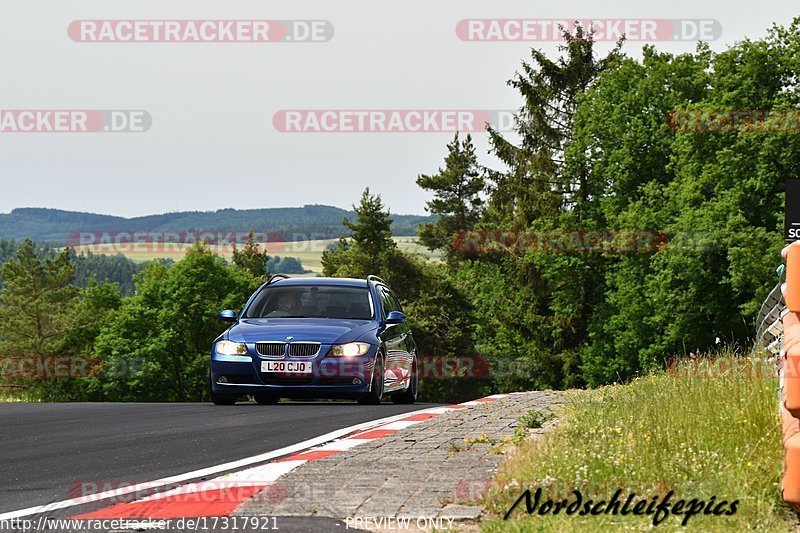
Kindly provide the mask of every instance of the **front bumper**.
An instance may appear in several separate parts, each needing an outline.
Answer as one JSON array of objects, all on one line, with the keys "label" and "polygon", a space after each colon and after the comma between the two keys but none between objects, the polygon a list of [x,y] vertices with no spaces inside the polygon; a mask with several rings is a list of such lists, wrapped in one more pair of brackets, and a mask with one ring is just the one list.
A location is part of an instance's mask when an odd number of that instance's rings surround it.
[{"label": "front bumper", "polygon": [[[211,385],[214,393],[223,395],[278,394],[285,397],[322,398],[351,398],[369,392],[373,375],[376,346],[367,355],[349,358],[319,355],[312,358],[294,358],[288,357],[284,359],[266,358],[256,355],[239,356],[233,357],[212,355],[211,366]],[[312,372],[308,374],[261,373],[261,361],[304,361],[312,363]],[[327,353],[328,346],[319,353]]]}]

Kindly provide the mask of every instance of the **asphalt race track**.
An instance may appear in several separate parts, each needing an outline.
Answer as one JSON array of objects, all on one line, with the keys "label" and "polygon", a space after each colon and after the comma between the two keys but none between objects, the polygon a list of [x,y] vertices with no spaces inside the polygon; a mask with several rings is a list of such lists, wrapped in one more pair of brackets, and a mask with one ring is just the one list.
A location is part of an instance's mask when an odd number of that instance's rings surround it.
[{"label": "asphalt race track", "polygon": [[92,482],[118,484],[150,481],[264,453],[333,431],[360,423],[429,407],[434,404],[361,406],[351,402],[290,402],[272,406],[243,403],[229,407],[198,403],[186,404],[100,403],[39,404],[7,403],[0,406],[0,514],[71,498],[81,483]]}]

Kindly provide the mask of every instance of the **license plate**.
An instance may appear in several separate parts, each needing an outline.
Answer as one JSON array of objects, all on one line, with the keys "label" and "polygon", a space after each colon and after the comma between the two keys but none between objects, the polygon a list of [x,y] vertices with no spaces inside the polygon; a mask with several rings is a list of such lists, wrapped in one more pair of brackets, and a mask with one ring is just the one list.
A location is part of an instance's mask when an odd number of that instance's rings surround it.
[{"label": "license plate", "polygon": [[261,361],[261,372],[269,373],[274,372],[281,373],[285,373],[308,374],[312,373],[312,362],[296,361]]}]

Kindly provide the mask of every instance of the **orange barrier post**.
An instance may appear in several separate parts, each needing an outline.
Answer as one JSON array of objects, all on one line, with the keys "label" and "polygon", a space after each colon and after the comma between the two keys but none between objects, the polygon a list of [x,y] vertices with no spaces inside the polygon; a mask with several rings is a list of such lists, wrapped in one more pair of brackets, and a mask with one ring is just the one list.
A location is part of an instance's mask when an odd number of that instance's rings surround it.
[{"label": "orange barrier post", "polygon": [[782,487],[783,500],[794,506],[800,507],[800,241],[783,248],[782,255],[786,261],[786,282],[782,288],[785,303],[789,312],[782,319],[784,331],[782,356],[780,362],[781,404],[781,415],[784,453]]},{"label": "orange barrier post", "polygon": [[782,255],[786,262],[786,283],[784,289],[784,299],[788,309],[794,313],[800,312],[800,241],[786,246],[782,251]]}]

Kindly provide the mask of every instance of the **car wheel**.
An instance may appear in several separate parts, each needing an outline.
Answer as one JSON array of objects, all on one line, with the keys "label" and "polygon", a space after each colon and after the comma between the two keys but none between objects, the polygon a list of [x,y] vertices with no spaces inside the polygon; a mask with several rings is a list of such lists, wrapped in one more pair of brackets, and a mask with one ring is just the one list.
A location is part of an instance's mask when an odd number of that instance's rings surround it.
[{"label": "car wheel", "polygon": [[416,401],[418,393],[418,375],[416,357],[415,358],[412,367],[411,375],[408,387],[403,391],[391,395],[392,402],[396,404],[412,404]]},{"label": "car wheel", "polygon": [[258,404],[265,405],[273,405],[279,403],[280,397],[273,394],[260,394],[254,396],[255,400]]},{"label": "car wheel", "polygon": [[212,402],[216,405],[233,405],[237,402],[237,397],[233,396],[229,396],[214,394],[212,394]]},{"label": "car wheel", "polygon": [[379,355],[374,366],[370,392],[358,399],[358,403],[364,405],[373,405],[380,404],[384,389],[384,362],[383,357]]},{"label": "car wheel", "polygon": [[223,395],[218,394],[211,391],[211,398],[212,402],[216,405],[234,405],[238,398],[237,396]]},{"label": "car wheel", "polygon": [[214,405],[234,405],[239,397],[236,396],[226,395],[215,393],[212,386],[211,380],[211,376],[209,376],[209,388],[210,396],[211,400]]}]

